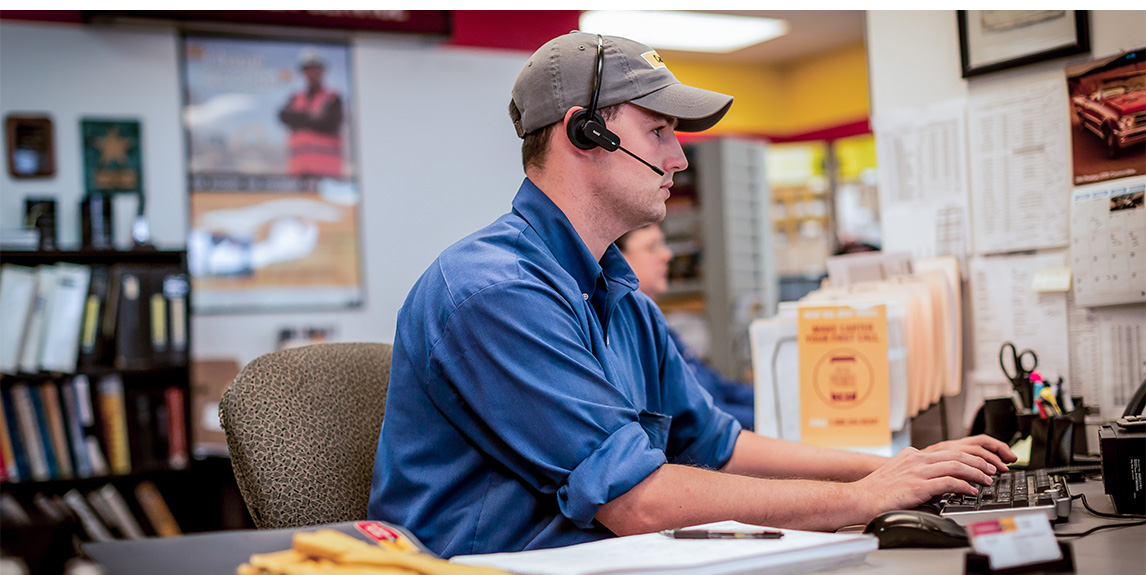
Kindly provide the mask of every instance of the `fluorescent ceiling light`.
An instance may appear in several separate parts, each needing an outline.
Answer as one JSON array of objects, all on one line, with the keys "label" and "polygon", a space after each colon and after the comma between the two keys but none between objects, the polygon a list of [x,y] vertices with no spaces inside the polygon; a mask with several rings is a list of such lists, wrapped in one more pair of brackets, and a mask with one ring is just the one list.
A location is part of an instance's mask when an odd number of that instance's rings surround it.
[{"label": "fluorescent ceiling light", "polygon": [[730,52],[787,34],[790,27],[786,21],[777,19],[682,11],[623,11],[601,10],[584,12],[580,18],[580,29],[585,32],[625,37],[641,42],[658,49],[724,53]]}]

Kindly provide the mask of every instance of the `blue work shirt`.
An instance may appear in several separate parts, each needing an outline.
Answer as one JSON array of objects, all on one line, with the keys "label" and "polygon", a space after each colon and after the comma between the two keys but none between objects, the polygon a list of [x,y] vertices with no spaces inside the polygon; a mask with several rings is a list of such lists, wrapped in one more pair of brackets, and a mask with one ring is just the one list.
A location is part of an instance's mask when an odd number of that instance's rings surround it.
[{"label": "blue work shirt", "polygon": [[638,290],[636,277],[615,245],[597,262],[561,210],[527,178],[514,198],[512,212],[446,249],[415,284],[399,313],[385,414],[375,464],[367,517],[408,527],[433,551],[443,556],[555,547],[611,537],[612,533],[593,519],[600,507],[638,484],[667,461],[719,469],[729,460],[741,427],[731,416],[715,407],[672,342],[658,307]]},{"label": "blue work shirt", "polygon": [[752,386],[734,380],[726,379],[688,347],[675,330],[669,328],[669,335],[689,366],[693,369],[698,382],[713,398],[715,405],[736,418],[744,429],[751,431],[754,427],[754,390]]}]

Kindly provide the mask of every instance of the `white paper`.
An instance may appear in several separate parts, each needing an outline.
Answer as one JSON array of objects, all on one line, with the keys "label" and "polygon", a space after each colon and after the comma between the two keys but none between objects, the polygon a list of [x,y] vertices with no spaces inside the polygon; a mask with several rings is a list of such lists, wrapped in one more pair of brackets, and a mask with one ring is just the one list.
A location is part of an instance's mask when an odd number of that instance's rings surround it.
[{"label": "white paper", "polygon": [[[490,566],[521,574],[558,575],[585,575],[603,573],[681,573],[716,574],[725,573],[804,572],[861,563],[866,553],[878,548],[878,541],[871,535],[812,532],[784,529],[784,538],[771,540],[679,540],[657,533],[620,537],[553,549],[479,555],[455,556],[450,561],[464,564]],[[762,528],[731,521],[702,525],[707,529],[757,531]]]},{"label": "white paper", "polygon": [[999,364],[999,348],[1006,342],[1013,342],[1019,352],[1030,348],[1038,357],[1037,371],[1046,379],[1055,380],[1070,373],[1066,295],[1062,292],[1038,293],[1032,289],[1032,279],[1039,270],[1064,267],[1067,257],[1064,251],[1043,254],[977,257],[971,260],[970,288],[972,293],[973,341],[973,358],[974,370],[968,379],[975,385],[968,386],[965,413],[969,419],[983,399],[1010,396],[1012,387]]},{"label": "white paper", "polygon": [[1146,205],[1142,202],[1146,191],[1146,177],[1135,177],[1074,188],[1070,207],[1071,235],[1071,260],[1075,301],[1079,306],[1091,306],[1146,302]]},{"label": "white paper", "polygon": [[887,250],[872,252],[863,252],[832,256],[828,258],[826,263],[831,285],[840,287],[862,282],[886,280],[891,277],[903,275],[910,275],[912,271],[912,256],[907,252],[899,252]]},{"label": "white paper", "polygon": [[884,250],[909,251],[915,258],[948,255],[959,257],[961,263],[970,250],[969,207],[966,174],[967,170],[966,145],[966,114],[963,101],[957,100],[935,105],[924,110],[908,111],[877,117],[874,125],[879,163],[879,179],[882,243]]},{"label": "white paper", "polygon": [[781,303],[776,316],[754,320],[749,328],[754,376],[755,408],[755,432],[764,436],[799,442],[800,433],[799,408],[799,373],[797,328],[795,303]]},{"label": "white paper", "polygon": [[1059,78],[1040,82],[1005,86],[978,92],[970,98],[968,117],[968,139],[970,144],[971,204],[973,211],[975,253],[982,254],[1067,246],[1068,220],[1066,215],[1071,179],[1069,125],[1065,110],[1069,109],[1065,83]]},{"label": "white paper", "polygon": [[1126,305],[1098,308],[1072,307],[1069,317],[1070,361],[1070,377],[1065,381],[1070,394],[1082,396],[1086,405],[1098,408],[1098,413],[1091,413],[1091,421],[1110,421],[1121,415],[1134,392],[1146,376],[1146,305]]}]

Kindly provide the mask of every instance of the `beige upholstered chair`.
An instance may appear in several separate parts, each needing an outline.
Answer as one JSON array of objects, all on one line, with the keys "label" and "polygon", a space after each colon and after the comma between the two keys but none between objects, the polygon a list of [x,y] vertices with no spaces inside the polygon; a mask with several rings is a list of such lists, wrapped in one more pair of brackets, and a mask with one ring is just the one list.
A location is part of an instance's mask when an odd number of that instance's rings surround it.
[{"label": "beige upholstered chair", "polygon": [[274,528],[302,526],[365,519],[377,442],[384,414],[391,359],[391,345],[379,343],[328,343],[278,351],[258,357],[241,370],[220,401],[220,416],[226,435],[239,488],[257,527]]}]

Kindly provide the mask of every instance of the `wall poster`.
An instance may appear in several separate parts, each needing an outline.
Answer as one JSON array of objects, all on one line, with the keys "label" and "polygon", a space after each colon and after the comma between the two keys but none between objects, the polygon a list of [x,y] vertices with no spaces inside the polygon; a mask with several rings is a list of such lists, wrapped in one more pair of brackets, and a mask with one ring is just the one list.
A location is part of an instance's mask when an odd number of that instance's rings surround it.
[{"label": "wall poster", "polygon": [[184,98],[183,120],[187,134],[191,223],[188,241],[188,260],[194,283],[193,296],[196,313],[222,313],[361,305],[363,297],[358,228],[361,199],[353,146],[349,48],[340,44],[187,35],[183,40]]},{"label": "wall poster", "polygon": [[1070,110],[1072,145],[1073,185],[1080,186],[1110,180],[1146,174],[1146,49],[1139,49],[1112,56],[1066,67],[1067,86],[1070,96]]},{"label": "wall poster", "polygon": [[800,441],[805,444],[846,448],[880,448],[891,444],[888,323],[886,305],[879,305],[863,308],[843,306],[801,307],[797,321],[800,371]]}]

